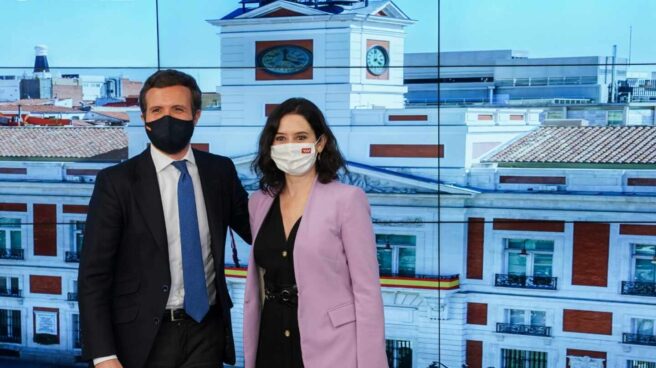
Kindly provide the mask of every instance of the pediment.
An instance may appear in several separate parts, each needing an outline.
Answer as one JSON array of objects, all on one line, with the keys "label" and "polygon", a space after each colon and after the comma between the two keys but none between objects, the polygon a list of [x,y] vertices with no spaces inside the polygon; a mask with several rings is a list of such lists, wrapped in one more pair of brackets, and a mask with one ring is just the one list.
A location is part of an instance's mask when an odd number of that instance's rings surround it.
[{"label": "pediment", "polygon": [[383,1],[378,6],[374,6],[370,12],[370,15],[380,16],[393,18],[407,20],[411,19],[397,6],[391,1]]}]

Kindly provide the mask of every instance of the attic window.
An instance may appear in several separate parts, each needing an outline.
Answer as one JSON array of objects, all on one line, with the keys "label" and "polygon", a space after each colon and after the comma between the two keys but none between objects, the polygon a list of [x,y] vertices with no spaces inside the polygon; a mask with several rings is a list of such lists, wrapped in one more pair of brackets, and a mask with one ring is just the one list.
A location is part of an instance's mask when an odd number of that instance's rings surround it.
[{"label": "attic window", "polygon": [[385,17],[390,16],[383,10],[380,11],[375,15],[379,16],[383,16]]}]

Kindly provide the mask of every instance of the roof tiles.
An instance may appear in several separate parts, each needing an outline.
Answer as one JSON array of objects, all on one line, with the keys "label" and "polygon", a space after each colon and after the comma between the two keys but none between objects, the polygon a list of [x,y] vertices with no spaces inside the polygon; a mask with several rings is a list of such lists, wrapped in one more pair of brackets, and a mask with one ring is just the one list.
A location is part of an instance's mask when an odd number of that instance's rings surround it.
[{"label": "roof tiles", "polygon": [[484,158],[482,162],[509,163],[608,164],[656,164],[656,126],[633,126],[607,127],[541,127],[515,140]]},{"label": "roof tiles", "polygon": [[128,141],[127,136],[122,127],[68,127],[0,127],[0,158],[15,158],[81,160],[98,159],[119,161],[127,158],[127,151]]}]

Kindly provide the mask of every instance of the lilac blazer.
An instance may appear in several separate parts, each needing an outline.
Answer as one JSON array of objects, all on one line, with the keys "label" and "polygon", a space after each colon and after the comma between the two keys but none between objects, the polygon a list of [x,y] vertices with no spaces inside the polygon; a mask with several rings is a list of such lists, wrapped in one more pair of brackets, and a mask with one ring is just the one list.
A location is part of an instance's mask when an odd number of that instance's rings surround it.
[{"label": "lilac blazer", "polygon": [[[303,214],[294,245],[294,267],[298,290],[298,317],[302,354],[305,368],[381,368],[388,367],[385,349],[384,318],[375,242],[368,201],[363,191],[356,187],[342,184],[336,181],[326,184],[315,181]],[[248,268],[244,302],[244,344],[245,368],[255,368],[261,310],[261,278],[251,250]],[[251,230],[255,237],[275,198],[258,191],[250,198],[249,205]]]}]

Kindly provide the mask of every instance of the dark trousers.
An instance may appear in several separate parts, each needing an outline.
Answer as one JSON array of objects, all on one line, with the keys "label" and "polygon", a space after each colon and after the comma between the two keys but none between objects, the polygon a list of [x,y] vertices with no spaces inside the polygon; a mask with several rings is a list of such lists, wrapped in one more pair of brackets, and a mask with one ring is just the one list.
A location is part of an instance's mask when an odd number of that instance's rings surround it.
[{"label": "dark trousers", "polygon": [[164,319],[161,325],[145,366],[147,368],[212,368],[223,367],[222,363],[224,344],[224,325],[219,308],[213,306],[200,324],[191,319],[173,322]]}]

